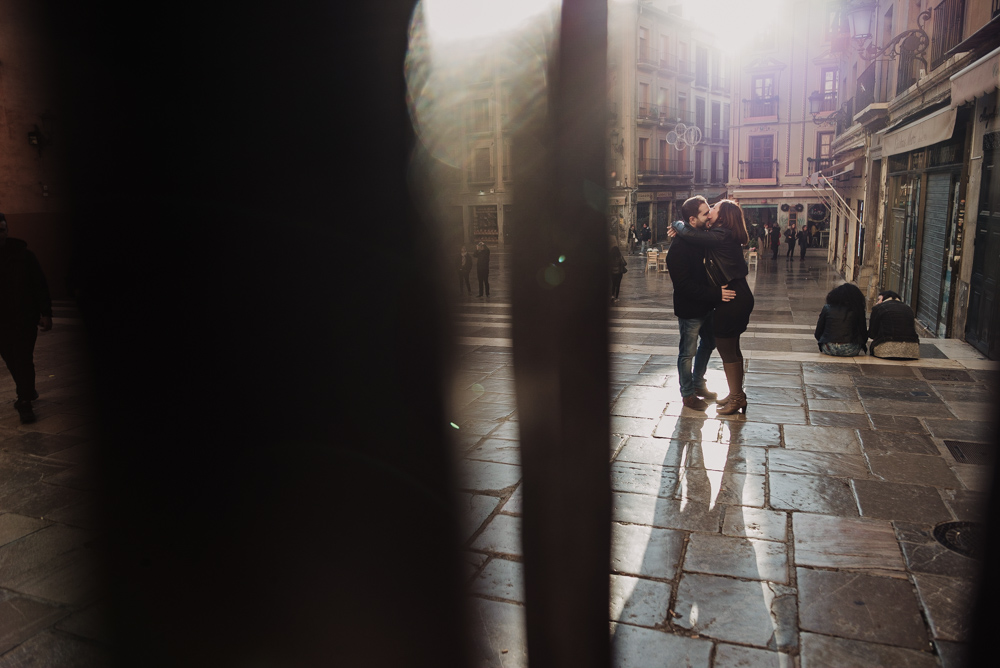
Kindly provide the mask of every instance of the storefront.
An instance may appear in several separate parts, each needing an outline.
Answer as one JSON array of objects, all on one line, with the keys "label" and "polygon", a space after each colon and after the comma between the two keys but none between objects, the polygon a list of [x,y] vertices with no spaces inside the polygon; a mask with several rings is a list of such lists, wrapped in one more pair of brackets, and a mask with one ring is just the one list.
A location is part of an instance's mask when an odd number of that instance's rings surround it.
[{"label": "storefront", "polygon": [[888,157],[887,243],[883,247],[881,286],[899,293],[903,301],[912,306],[920,322],[939,338],[947,335],[954,283],[951,269],[956,257],[957,223],[964,214],[964,187],[963,178],[965,134],[964,129],[967,113],[961,114],[956,109],[944,108],[906,125],[885,132],[881,142]]}]

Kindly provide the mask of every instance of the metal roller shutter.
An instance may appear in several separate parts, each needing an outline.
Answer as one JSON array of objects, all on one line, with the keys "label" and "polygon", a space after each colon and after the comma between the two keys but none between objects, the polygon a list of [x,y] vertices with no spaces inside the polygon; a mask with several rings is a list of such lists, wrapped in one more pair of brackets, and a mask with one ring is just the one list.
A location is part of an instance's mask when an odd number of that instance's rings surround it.
[{"label": "metal roller shutter", "polygon": [[928,176],[927,195],[924,215],[923,238],[920,261],[919,289],[916,316],[932,332],[938,332],[947,246],[947,229],[952,175],[948,173],[932,174]]}]

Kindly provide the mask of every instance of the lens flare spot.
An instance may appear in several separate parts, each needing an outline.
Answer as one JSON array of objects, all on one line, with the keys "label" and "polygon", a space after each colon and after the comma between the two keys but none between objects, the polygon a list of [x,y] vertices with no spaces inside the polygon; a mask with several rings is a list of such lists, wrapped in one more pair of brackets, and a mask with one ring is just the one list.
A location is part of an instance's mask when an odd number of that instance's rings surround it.
[{"label": "lens flare spot", "polygon": [[460,429],[459,425],[451,421],[450,426],[453,428],[457,430]]},{"label": "lens flare spot", "polygon": [[558,259],[559,264],[560,263],[564,263],[566,259],[566,256],[564,255],[560,255]]},{"label": "lens flare spot", "polygon": [[478,395],[485,393],[485,389],[482,385],[477,383],[471,386],[471,390]]},{"label": "lens flare spot", "polygon": [[565,271],[560,265],[552,264],[544,270],[544,284],[550,287],[556,287],[562,284],[565,279]]}]

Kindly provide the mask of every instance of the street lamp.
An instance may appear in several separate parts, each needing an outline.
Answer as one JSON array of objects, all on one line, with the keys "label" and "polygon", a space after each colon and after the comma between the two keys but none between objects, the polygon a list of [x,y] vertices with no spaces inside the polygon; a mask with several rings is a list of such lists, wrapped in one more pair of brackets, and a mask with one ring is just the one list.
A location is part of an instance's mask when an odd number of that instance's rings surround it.
[{"label": "street lamp", "polygon": [[929,44],[930,38],[923,28],[925,22],[931,18],[932,10],[928,9],[920,13],[917,17],[918,28],[904,31],[897,35],[884,46],[880,48],[871,43],[864,47],[865,42],[873,39],[876,4],[866,2],[848,8],[844,11],[852,38],[855,40],[860,57],[867,61],[882,58],[892,60],[904,52],[912,55],[912,57],[926,63],[922,56]]}]

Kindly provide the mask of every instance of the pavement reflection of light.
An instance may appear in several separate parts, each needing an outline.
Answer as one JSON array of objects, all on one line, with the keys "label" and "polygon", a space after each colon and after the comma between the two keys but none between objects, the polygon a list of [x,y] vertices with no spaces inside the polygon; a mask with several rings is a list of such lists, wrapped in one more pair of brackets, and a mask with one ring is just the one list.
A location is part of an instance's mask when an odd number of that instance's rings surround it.
[{"label": "pavement reflection of light", "polygon": [[722,471],[707,470],[706,472],[711,488],[709,503],[709,509],[713,509],[715,507],[718,496],[721,489],[721,483],[724,472]]},{"label": "pavement reflection of light", "polygon": [[698,605],[696,601],[692,603],[691,611],[689,617],[689,621],[690,627],[694,627],[698,620]]}]

